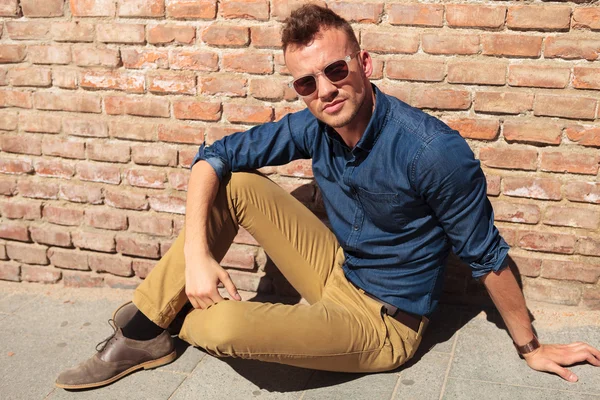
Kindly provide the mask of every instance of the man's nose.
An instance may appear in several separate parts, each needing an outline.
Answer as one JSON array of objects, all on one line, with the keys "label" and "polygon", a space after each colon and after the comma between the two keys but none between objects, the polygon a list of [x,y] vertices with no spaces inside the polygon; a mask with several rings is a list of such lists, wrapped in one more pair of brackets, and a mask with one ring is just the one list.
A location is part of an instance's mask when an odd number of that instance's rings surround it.
[{"label": "man's nose", "polygon": [[338,88],[332,83],[322,74],[321,74],[316,77],[317,81],[317,85],[318,97],[321,99],[328,99],[332,98],[336,93],[337,95]]}]

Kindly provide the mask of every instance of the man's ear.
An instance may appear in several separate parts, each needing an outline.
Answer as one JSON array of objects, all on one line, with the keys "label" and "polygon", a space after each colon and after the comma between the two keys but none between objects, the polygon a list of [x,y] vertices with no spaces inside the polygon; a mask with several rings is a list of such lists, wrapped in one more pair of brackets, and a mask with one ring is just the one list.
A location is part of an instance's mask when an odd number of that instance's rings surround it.
[{"label": "man's ear", "polygon": [[358,57],[365,75],[368,79],[372,74],[373,70],[373,61],[370,55],[367,51],[361,51]]}]

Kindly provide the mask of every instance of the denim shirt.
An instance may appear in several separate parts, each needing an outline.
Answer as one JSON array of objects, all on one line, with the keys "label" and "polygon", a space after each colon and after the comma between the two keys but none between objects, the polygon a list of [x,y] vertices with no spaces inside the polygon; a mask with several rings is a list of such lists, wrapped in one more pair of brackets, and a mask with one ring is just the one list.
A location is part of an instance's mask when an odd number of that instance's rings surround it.
[{"label": "denim shirt", "polygon": [[269,123],[227,136],[209,146],[202,145],[193,163],[204,158],[214,169],[221,181],[231,171],[251,170],[266,166],[282,165],[296,159],[311,159],[314,177],[321,191],[331,228],[345,254],[344,273],[351,282],[380,299],[405,311],[428,316],[436,307],[441,294],[446,261],[451,250],[471,267],[473,277],[477,278],[504,267],[509,248],[494,225],[492,207],[486,196],[486,180],[478,162],[464,139],[440,120],[383,93],[373,85],[376,95],[374,112],[360,141],[351,149],[341,139],[334,130],[315,118],[308,109],[287,115],[277,122]]}]

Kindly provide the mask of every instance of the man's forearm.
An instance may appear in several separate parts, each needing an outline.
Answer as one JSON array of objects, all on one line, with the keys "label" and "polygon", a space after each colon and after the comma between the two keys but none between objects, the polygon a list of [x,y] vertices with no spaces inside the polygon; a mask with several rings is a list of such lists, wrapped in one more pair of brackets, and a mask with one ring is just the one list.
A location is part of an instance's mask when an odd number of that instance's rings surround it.
[{"label": "man's forearm", "polygon": [[205,161],[200,161],[194,165],[189,179],[186,203],[185,236],[184,253],[186,257],[192,255],[210,254],[207,238],[207,224],[209,211],[213,203],[219,188],[219,180],[213,168]]},{"label": "man's forearm", "polygon": [[529,315],[522,292],[510,268],[505,268],[498,273],[492,272],[483,277],[482,280],[488,291],[494,303],[501,315],[508,329],[513,340],[518,346],[522,346],[530,342],[534,335]]}]

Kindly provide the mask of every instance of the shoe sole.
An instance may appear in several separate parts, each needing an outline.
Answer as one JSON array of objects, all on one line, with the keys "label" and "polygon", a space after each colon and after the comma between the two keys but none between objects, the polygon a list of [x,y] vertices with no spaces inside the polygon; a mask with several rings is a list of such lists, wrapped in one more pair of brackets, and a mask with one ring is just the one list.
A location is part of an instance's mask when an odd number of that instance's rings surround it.
[{"label": "shoe sole", "polygon": [[176,359],[176,351],[173,352],[165,356],[158,359],[145,362],[134,366],[128,369],[109,379],[99,382],[77,385],[72,385],[56,383],[55,384],[57,387],[65,389],[87,389],[99,387],[107,385],[112,383],[122,378],[129,374],[141,369],[145,369],[144,370],[156,368],[169,363]]}]

